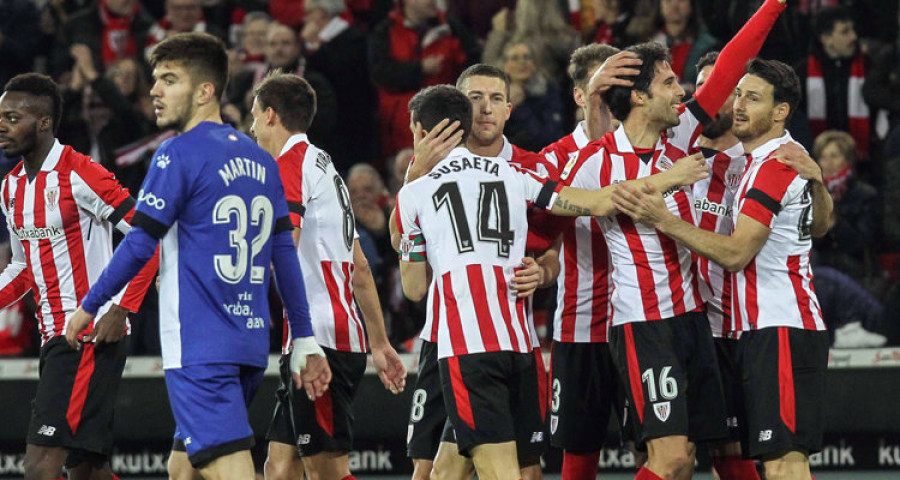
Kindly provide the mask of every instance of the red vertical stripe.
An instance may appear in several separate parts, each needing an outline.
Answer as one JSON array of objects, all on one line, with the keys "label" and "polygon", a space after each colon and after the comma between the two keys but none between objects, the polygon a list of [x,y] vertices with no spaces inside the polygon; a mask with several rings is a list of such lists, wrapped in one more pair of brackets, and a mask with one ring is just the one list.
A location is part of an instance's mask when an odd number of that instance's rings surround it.
[{"label": "red vertical stripe", "polygon": [[452,288],[451,275],[449,272],[444,274],[442,278],[446,316],[450,338],[451,347],[455,355],[462,355],[468,353],[466,341],[462,328],[460,316],[456,299]]},{"label": "red vertical stripe", "polygon": [[457,412],[461,420],[468,425],[470,429],[475,430],[475,424],[474,417],[468,391],[462,377],[459,365],[459,358],[455,356],[447,358],[451,381],[452,391],[453,391]]},{"label": "red vertical stripe", "polygon": [[484,279],[482,269],[480,264],[467,265],[466,270],[481,338],[486,351],[496,351],[500,350],[499,339],[495,330],[491,313],[486,295],[486,288]]},{"label": "red vertical stripe", "polygon": [[526,321],[527,315],[525,311],[525,307],[526,303],[525,299],[521,298],[516,298],[515,306],[520,327],[525,337],[527,349],[530,349],[536,346],[531,345],[531,336],[529,333],[529,329],[526,325]]},{"label": "red vertical stripe", "polygon": [[810,307],[811,299],[810,295],[805,289],[803,285],[804,278],[800,271],[800,255],[792,255],[787,258],[787,265],[789,275],[803,323],[803,328],[811,330],[816,330],[815,321]]},{"label": "red vertical stripe", "polygon": [[332,391],[329,389],[320,397],[316,399],[314,403],[316,415],[316,423],[330,436],[334,437],[334,423],[333,402]]},{"label": "red vertical stripe", "polygon": [[564,290],[561,318],[560,335],[561,342],[570,342],[574,341],[576,320],[578,301],[578,288],[579,276],[577,260],[577,251],[576,228],[573,224],[564,231],[562,240],[563,260],[565,269],[564,274],[565,277],[563,282]]},{"label": "red vertical stripe", "polygon": [[742,317],[742,309],[743,303],[740,298],[740,288],[736,273],[732,273],[731,276],[733,280],[733,284],[731,293],[732,331],[739,332],[744,330],[744,323]]},{"label": "red vertical stripe", "polygon": [[642,302],[645,314],[648,320],[658,319],[662,318],[659,309],[659,302],[656,293],[655,280],[643,245],[639,234],[635,225],[632,220],[623,214],[619,214],[616,218],[625,237],[633,256],[635,272],[641,292]]},{"label": "red vertical stripe", "polygon": [[639,422],[643,423],[644,406],[645,402],[643,393],[640,368],[636,351],[631,323],[626,323],[624,328],[626,347],[627,366],[629,378],[629,384],[634,402],[634,406],[637,413]]},{"label": "red vertical stripe", "polygon": [[434,282],[434,292],[432,302],[432,320],[431,331],[429,339],[432,343],[436,343],[438,334],[440,314],[441,298],[440,291],[436,282]]},{"label": "red vertical stripe", "polygon": [[[357,312],[356,306],[354,302],[352,284],[353,264],[349,262],[342,262],[341,265],[344,278],[344,298],[346,307],[350,313],[349,319],[355,327],[361,351],[367,351],[366,340],[366,336]],[[348,324],[348,331],[350,326]]]},{"label": "red vertical stripe", "polygon": [[732,286],[734,274],[724,269],[723,274],[723,285],[721,298],[723,314],[723,323],[722,328],[724,333],[735,331],[734,325],[732,319],[732,312],[737,310],[737,309],[732,308]]},{"label": "red vertical stripe", "polygon": [[790,343],[789,330],[787,327],[777,327],[778,333],[778,350],[779,354],[778,363],[779,394],[780,402],[780,416],[787,427],[794,433],[796,433],[796,412],[794,383],[792,367],[792,356]]},{"label": "red vertical stripe", "polygon": [[756,329],[759,312],[757,298],[757,278],[755,258],[748,263],[744,270],[745,286],[745,302],[747,314],[746,321],[750,329]]},{"label": "red vertical stripe", "polygon": [[90,287],[86,269],[87,265],[85,260],[83,235],[81,229],[79,210],[74,198],[69,175],[59,175],[59,181],[58,206],[64,229],[72,270],[76,299],[79,305]]},{"label": "red vertical stripe", "polygon": [[[56,261],[51,239],[40,239],[38,241],[43,278],[46,291],[46,300],[50,308],[53,319],[53,335],[63,335],[66,321],[62,303],[60,283],[56,266]],[[34,195],[34,227],[39,228],[46,228],[45,204],[46,172],[39,172],[35,178]]]},{"label": "red vertical stripe", "polygon": [[590,326],[590,342],[607,342],[606,330],[609,296],[609,282],[608,249],[606,242],[600,227],[596,220],[592,218],[590,224],[591,236],[590,236],[593,267],[593,281],[591,294],[592,300]]},{"label": "red vertical stripe", "polygon": [[545,366],[540,348],[534,348],[533,353],[534,351],[537,378],[539,401],[542,420],[546,420],[546,414],[548,403],[548,373]]},{"label": "red vertical stripe", "polygon": [[493,266],[499,305],[504,324],[510,337],[510,343],[516,351],[521,351],[521,347],[513,326],[511,313],[509,307],[509,300],[508,296],[510,294],[506,280],[504,275],[503,268],[497,265]]},{"label": "red vertical stripe", "polygon": [[666,266],[672,305],[674,315],[680,315],[686,312],[684,285],[684,280],[682,274],[678,246],[674,240],[667,236],[657,231],[657,235],[659,240]]},{"label": "red vertical stripe", "polygon": [[[712,174],[707,192],[706,197],[710,202],[721,203],[723,199],[726,190],[725,177],[726,172],[732,159],[720,151],[713,157]],[[700,222],[698,226],[705,230],[715,232],[718,222],[718,216],[709,212],[705,212],[701,214]]]},{"label": "red vertical stripe", "polygon": [[328,291],[333,313],[334,319],[336,349],[342,351],[350,351],[349,327],[348,324],[349,317],[342,300],[337,281],[333,273],[333,265],[331,261],[322,261],[321,264],[324,280]]},{"label": "red vertical stripe", "polygon": [[92,343],[86,343],[83,347],[82,354],[72,389],[72,391],[67,410],[66,418],[73,435],[76,434],[80,423],[92,375],[95,367],[94,346]]}]

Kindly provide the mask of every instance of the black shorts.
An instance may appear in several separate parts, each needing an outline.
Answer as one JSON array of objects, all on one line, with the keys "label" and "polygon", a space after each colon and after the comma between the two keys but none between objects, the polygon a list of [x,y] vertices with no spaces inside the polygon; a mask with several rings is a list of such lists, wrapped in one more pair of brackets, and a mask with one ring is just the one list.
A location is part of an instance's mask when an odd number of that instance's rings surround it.
[{"label": "black shorts", "polygon": [[736,363],[736,352],[738,340],[730,338],[717,338],[713,338],[723,387],[727,418],[726,422],[728,431],[727,440],[734,442],[741,441],[742,435],[739,426],[744,416],[744,399],[740,371]]},{"label": "black shorts", "polygon": [[536,464],[546,449],[548,437],[541,404],[541,384],[538,369],[543,367],[536,362],[534,353],[522,353],[503,351],[461,355],[439,360],[442,387],[448,415],[455,430],[458,450],[461,455],[470,456],[470,450],[475,446],[493,443],[516,442],[519,464],[526,466]]},{"label": "black shorts", "polygon": [[276,407],[266,436],[267,440],[297,446],[301,456],[310,456],[323,452],[345,453],[351,451],[353,442],[352,427],[354,419],[352,407],[354,397],[365,372],[368,354],[356,352],[345,352],[323,347],[333,378],[323,396],[311,401],[304,392],[297,391],[290,371],[290,355],[282,355],[280,362],[280,385],[276,392]]},{"label": "black shorts", "polygon": [[447,416],[442,390],[436,343],[424,341],[421,347],[418,372],[413,395],[407,434],[407,453],[409,458],[431,460],[435,458],[439,445],[442,440],[442,434]]},{"label": "black shorts", "polygon": [[598,451],[606,443],[619,445],[619,437],[613,442],[605,442],[611,413],[615,410],[621,426],[624,407],[624,393],[620,385],[608,343],[571,343],[554,341],[552,345],[551,366],[551,390],[549,427],[552,445],[574,453]]},{"label": "black shorts", "polygon": [[686,435],[693,442],[725,439],[727,435],[725,401],[711,331],[704,312],[692,312],[666,319],[626,324],[610,328],[610,345],[614,361],[629,400],[636,442],[642,443],[655,438],[677,435]]},{"label": "black shorts", "polygon": [[829,348],[828,332],[784,327],[771,327],[742,333],[738,341],[737,362],[742,371],[743,387],[746,409],[746,421],[742,422],[744,437],[744,452],[751,457],[758,458],[771,453],[798,450],[811,454],[822,450],[824,427],[825,383]]},{"label": "black shorts", "polygon": [[85,344],[79,352],[71,348],[62,335],[51,339],[42,347],[39,366],[40,378],[35,396],[32,403],[32,412],[27,435],[27,444],[83,450],[108,456],[112,453],[114,408],[128,349],[128,337],[119,342],[99,344]]}]

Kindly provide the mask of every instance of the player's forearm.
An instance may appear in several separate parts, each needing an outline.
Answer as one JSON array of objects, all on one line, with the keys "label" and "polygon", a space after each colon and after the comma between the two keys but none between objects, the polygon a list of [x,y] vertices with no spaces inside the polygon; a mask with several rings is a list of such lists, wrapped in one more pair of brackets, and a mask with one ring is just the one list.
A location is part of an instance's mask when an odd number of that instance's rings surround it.
[{"label": "player's forearm", "polygon": [[672,214],[655,226],[659,231],[687,247],[696,253],[717,263],[732,272],[742,270],[752,257],[747,255],[733,237],[719,234],[701,229],[673,215]]},{"label": "player's forearm", "polygon": [[159,259],[159,251],[158,246],[153,256],[144,266],[134,278],[125,288],[121,298],[118,302],[119,305],[131,312],[137,312],[141,305],[148,289],[155,280],[157,275]]},{"label": "player's forearm", "polygon": [[397,206],[391,211],[390,217],[388,222],[389,226],[390,236],[392,249],[396,252],[399,248],[400,242],[401,239],[397,223]]},{"label": "player's forearm", "polygon": [[273,261],[275,276],[287,314],[293,339],[313,336],[313,332],[304,280],[297,256],[291,232],[284,231],[273,236]]},{"label": "player's forearm", "polygon": [[354,296],[363,316],[370,345],[373,349],[383,348],[388,342],[383,314],[374,279],[369,264],[361,250],[359,243],[356,241],[354,252],[354,270],[352,279],[354,290]]},{"label": "player's forearm", "polygon": [[812,190],[813,208],[813,219],[811,227],[811,235],[816,238],[823,237],[834,224],[834,208],[832,196],[823,183],[818,181],[810,181]]},{"label": "player's forearm", "polygon": [[542,271],[541,281],[537,288],[545,288],[556,283],[556,280],[561,270],[561,265],[559,259],[559,250],[560,240],[558,239],[554,246],[546,251],[536,259],[536,263],[541,267]]},{"label": "player's forearm", "polygon": [[154,255],[159,241],[141,227],[134,226],[115,251],[113,257],[96,282],[82,301],[81,308],[89,314],[96,314],[100,307],[110,300],[114,295],[122,290],[128,282],[134,278]]},{"label": "player's forearm", "polygon": [[4,270],[0,276],[0,309],[5,309],[23,297],[31,288],[31,283],[27,271],[27,267],[24,263],[18,264],[12,261]]},{"label": "player's forearm", "polygon": [[553,215],[568,216],[606,216],[616,213],[616,209],[611,198],[614,185],[610,185],[599,190],[589,190],[571,187],[563,187],[560,191],[550,211]]}]

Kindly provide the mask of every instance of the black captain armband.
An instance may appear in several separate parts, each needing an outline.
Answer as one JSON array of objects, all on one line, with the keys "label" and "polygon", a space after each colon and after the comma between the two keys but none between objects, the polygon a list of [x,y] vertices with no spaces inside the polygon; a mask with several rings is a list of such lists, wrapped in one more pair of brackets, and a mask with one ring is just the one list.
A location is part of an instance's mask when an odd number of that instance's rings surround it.
[{"label": "black captain armband", "polygon": [[303,217],[305,214],[306,209],[304,205],[296,202],[288,202],[288,208],[290,213],[293,213]]},{"label": "black captain armband", "polygon": [[117,225],[131,210],[135,208],[136,202],[133,197],[130,196],[121,202],[119,206],[115,208],[113,212],[109,216],[107,220],[113,225]]},{"label": "black captain armband", "polygon": [[550,207],[550,203],[553,198],[553,195],[557,190],[559,186],[559,182],[551,180],[547,180],[544,184],[539,193],[535,202],[535,205],[539,208],[546,209]]},{"label": "black captain armband", "polygon": [[746,193],[745,198],[754,200],[767,209],[776,215],[781,211],[782,205],[772,197],[758,188],[752,188]]}]

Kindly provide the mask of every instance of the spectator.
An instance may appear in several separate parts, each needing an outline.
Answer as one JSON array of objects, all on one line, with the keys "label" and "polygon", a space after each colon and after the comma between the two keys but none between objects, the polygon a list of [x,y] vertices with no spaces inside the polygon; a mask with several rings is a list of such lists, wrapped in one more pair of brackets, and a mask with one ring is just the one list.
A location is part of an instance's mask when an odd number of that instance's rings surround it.
[{"label": "spectator", "polygon": [[71,69],[73,62],[69,51],[73,45],[80,44],[86,45],[92,53],[95,69],[102,71],[106,66],[123,57],[143,58],[143,49],[146,43],[147,32],[153,24],[153,19],[143,12],[141,5],[137,0],[98,0],[97,2],[76,12],[67,20],[58,36],[51,63],[50,71],[56,77]]},{"label": "spectator", "polygon": [[595,20],[592,27],[586,31],[583,39],[585,44],[596,43],[610,45],[619,48],[624,48],[629,45],[626,34],[626,30],[631,18],[630,13],[623,4],[624,0],[593,0],[593,11]]},{"label": "spectator", "polygon": [[529,151],[539,151],[549,144],[564,136],[563,118],[564,110],[560,88],[554,80],[548,78],[538,69],[534,51],[529,44],[523,41],[513,41],[505,48],[503,69],[510,78],[510,88],[509,101],[513,106],[511,114],[504,128],[504,132],[512,144]]},{"label": "spectator", "polygon": [[225,32],[207,24],[204,20],[204,14],[199,0],[165,0],[165,16],[151,27],[148,33],[144,52],[145,58],[148,62],[155,46],[170,36],[178,33],[195,32],[205,32],[224,39]]},{"label": "spectator", "polygon": [[474,35],[481,39],[485,39],[492,28],[491,18],[502,9],[511,10],[515,9],[517,0],[448,0],[447,5],[447,10],[449,14],[458,19],[469,27]]},{"label": "spectator", "polygon": [[871,109],[876,109],[886,113],[888,117],[888,132],[900,126],[900,37],[895,41],[876,48],[872,55],[872,60],[867,71],[862,91],[865,102]]},{"label": "spectator", "polygon": [[388,164],[393,166],[391,171],[392,175],[389,181],[391,199],[395,198],[396,194],[405,182],[405,177],[414,153],[413,148],[406,148],[397,153]]},{"label": "spectator", "polygon": [[335,92],[328,80],[319,73],[308,68],[306,60],[301,53],[301,46],[298,35],[290,27],[272,22],[267,33],[266,58],[266,67],[260,71],[249,70],[238,73],[226,87],[226,95],[229,103],[222,111],[232,112],[230,120],[240,123],[240,119],[247,115],[251,106],[253,86],[263,79],[267,73],[277,69],[305,78],[315,90],[317,99],[317,109],[315,118],[308,132],[311,141],[327,151],[332,151],[337,141],[336,123],[337,107]]},{"label": "spectator", "polygon": [[29,0],[0,0],[0,85],[5,85],[8,80],[17,74],[32,71],[33,61],[38,49],[40,37],[39,24],[40,20],[39,13],[33,2]]},{"label": "spectator", "polygon": [[822,309],[823,320],[833,333],[833,348],[867,348],[884,346],[887,341],[887,336],[872,332],[887,327],[884,323],[886,318],[884,306],[873,296],[849,276],[834,268],[826,267],[815,268],[814,286]]},{"label": "spectator", "polygon": [[337,121],[343,137],[354,141],[336,142],[330,150],[334,164],[339,173],[344,174],[351,165],[358,162],[371,162],[377,156],[376,131],[376,117],[377,103],[374,88],[369,81],[367,58],[367,38],[362,32],[341,17],[346,11],[344,0],[306,0],[306,23],[302,32],[309,68],[323,74],[337,92]]},{"label": "spectator", "polygon": [[304,22],[304,2],[296,0],[269,0],[269,13],[276,22],[294,29],[298,29],[302,27]]},{"label": "spectator", "polygon": [[266,67],[265,50],[267,42],[267,33],[272,19],[264,12],[250,12],[244,17],[240,47],[238,51],[238,59],[241,63],[243,69],[254,71],[257,74],[262,73]]},{"label": "spectator", "polygon": [[478,62],[480,55],[477,39],[458,21],[448,18],[437,9],[436,0],[405,0],[371,33],[369,49],[369,67],[372,80],[378,91],[381,148],[383,156],[390,156],[404,148],[412,146],[412,135],[409,128],[408,102],[421,88],[438,84],[454,84],[457,77],[468,64]]},{"label": "spectator", "polygon": [[805,61],[795,67],[803,89],[803,99],[798,110],[805,111],[814,138],[826,130],[840,130],[851,133],[856,143],[856,158],[869,159],[870,133],[869,108],[863,98],[863,85],[866,74],[866,62],[858,47],[857,36],[850,10],[839,5],[822,8],[815,18],[814,29],[816,40],[812,52]]},{"label": "spectator", "polygon": [[717,48],[719,41],[708,33],[701,19],[699,8],[696,0],[659,0],[656,21],[657,32],[653,40],[669,48],[672,59],[671,66],[686,91],[692,92],[696,81],[697,73],[696,64],[702,55]]},{"label": "spectator", "polygon": [[813,154],[822,169],[824,181],[834,201],[835,224],[824,237],[814,240],[814,249],[817,263],[833,267],[847,274],[864,285],[869,285],[876,277],[876,258],[880,233],[879,223],[880,213],[877,190],[857,177],[854,170],[855,146],[852,136],[846,132],[827,130],[817,137],[814,144]]},{"label": "spectator", "polygon": [[536,56],[544,62],[546,75],[562,85],[566,82],[566,70],[570,54],[579,44],[578,34],[567,22],[556,1],[536,0],[519,0],[514,13],[514,21],[510,20],[510,10],[504,9],[497,13],[493,19],[493,28],[488,36],[485,46],[483,62],[503,67],[504,59],[503,54],[508,43],[516,39],[527,39],[535,48]]}]

